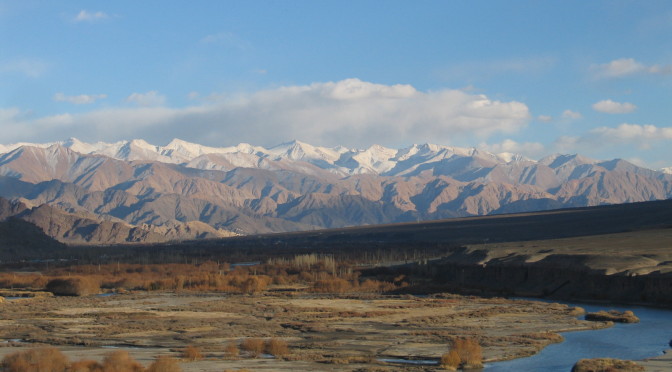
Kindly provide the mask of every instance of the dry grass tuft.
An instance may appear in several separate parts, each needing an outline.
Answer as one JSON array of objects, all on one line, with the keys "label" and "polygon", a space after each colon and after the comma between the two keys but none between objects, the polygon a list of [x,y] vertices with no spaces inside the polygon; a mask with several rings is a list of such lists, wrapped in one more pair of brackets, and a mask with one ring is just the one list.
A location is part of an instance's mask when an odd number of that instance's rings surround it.
[{"label": "dry grass tuft", "polygon": [[81,360],[70,363],[65,355],[55,348],[50,347],[46,348],[38,348],[6,355],[0,364],[0,370],[4,372],[181,372],[182,370],[177,360],[166,356],[161,356],[146,369],[130,356],[128,352],[121,350],[115,351],[106,355],[102,364],[92,360]]},{"label": "dry grass tuft", "polygon": [[103,372],[142,372],[145,370],[143,366],[132,358],[127,351],[118,350],[109,354],[104,358],[103,363]]},{"label": "dry grass tuft", "polygon": [[258,357],[264,350],[265,346],[263,340],[258,338],[246,338],[241,344],[241,349],[248,352],[252,357]]},{"label": "dry grass tuft", "polygon": [[171,357],[165,356],[160,356],[148,367],[147,372],[183,372],[180,366],[179,361]]},{"label": "dry grass tuft", "polygon": [[182,357],[187,360],[194,361],[202,359],[203,357],[201,350],[201,349],[192,345],[188,345],[182,352]]},{"label": "dry grass tuft", "polygon": [[72,363],[68,372],[104,372],[102,365],[96,361],[90,360],[83,360],[77,361]]},{"label": "dry grass tuft", "polygon": [[483,366],[482,348],[476,340],[472,338],[459,338],[454,340],[451,350],[443,355],[442,355],[440,363],[445,369],[458,369],[456,368],[473,369],[482,368]]},{"label": "dry grass tuft", "polygon": [[240,354],[240,350],[236,342],[232,341],[228,343],[224,349],[227,358],[232,359],[236,359],[238,358]]},{"label": "dry grass tuft", "polygon": [[287,342],[281,339],[275,338],[270,338],[266,343],[266,353],[272,355],[276,357],[282,357],[288,354],[289,350]]},{"label": "dry grass tuft", "polygon": [[442,355],[440,361],[440,366],[445,369],[451,370],[455,370],[459,367],[461,362],[459,354],[456,350],[453,349],[448,352]]},{"label": "dry grass tuft", "polygon": [[607,358],[601,358],[597,359],[582,359],[574,365],[571,371],[574,372],[642,372],[646,369],[632,361],[622,360]]},{"label": "dry grass tuft", "polygon": [[46,290],[56,295],[69,296],[83,296],[100,293],[100,284],[93,277],[79,277],[56,278],[49,281],[46,285]]},{"label": "dry grass tuft", "polygon": [[59,350],[51,347],[28,350],[11,354],[4,357],[2,361],[2,370],[6,372],[65,372],[69,365],[69,360]]}]

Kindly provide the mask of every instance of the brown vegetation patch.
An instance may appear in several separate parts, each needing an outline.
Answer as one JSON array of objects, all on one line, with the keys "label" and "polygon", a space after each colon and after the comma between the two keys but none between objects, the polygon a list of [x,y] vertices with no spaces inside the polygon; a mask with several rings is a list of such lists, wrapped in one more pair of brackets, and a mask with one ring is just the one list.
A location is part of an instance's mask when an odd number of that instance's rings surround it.
[{"label": "brown vegetation patch", "polygon": [[270,338],[266,343],[265,349],[266,353],[272,355],[276,357],[283,357],[289,354],[289,348],[287,342],[281,339],[275,338]]},{"label": "brown vegetation patch", "polygon": [[572,368],[572,372],[643,372],[645,368],[632,361],[621,360],[608,358],[602,358],[598,359],[583,359],[577,362]]},{"label": "brown vegetation patch", "polygon": [[69,364],[68,359],[56,348],[49,347],[30,350],[23,352],[19,352],[8,355],[2,360],[3,371],[10,372],[60,372],[65,371]]},{"label": "brown vegetation patch", "polygon": [[100,293],[100,285],[93,277],[68,277],[66,278],[55,278],[46,283],[46,290],[56,295],[67,296],[84,296]]},{"label": "brown vegetation patch", "polygon": [[248,338],[243,340],[240,347],[243,350],[249,353],[253,357],[258,357],[264,351],[265,347],[264,340],[257,338]]},{"label": "brown vegetation patch", "polygon": [[180,366],[179,361],[173,358],[166,356],[160,356],[147,368],[147,372],[183,372]]},{"label": "brown vegetation patch", "polygon": [[101,363],[93,360],[81,360],[70,363],[67,357],[58,349],[50,347],[25,350],[7,355],[2,360],[1,364],[3,372],[126,372],[182,372],[179,364],[175,359],[164,356],[160,357],[146,369],[125,351],[119,350],[106,354]]},{"label": "brown vegetation patch", "polygon": [[192,361],[194,361],[202,359],[203,357],[201,348],[196,347],[192,345],[188,345],[182,352],[182,357],[187,360]]},{"label": "brown vegetation patch", "polygon": [[621,323],[637,323],[641,320],[631,311],[626,311],[622,312],[615,310],[611,310],[609,311],[602,311],[590,313],[586,313],[585,319],[591,321],[609,321]]}]

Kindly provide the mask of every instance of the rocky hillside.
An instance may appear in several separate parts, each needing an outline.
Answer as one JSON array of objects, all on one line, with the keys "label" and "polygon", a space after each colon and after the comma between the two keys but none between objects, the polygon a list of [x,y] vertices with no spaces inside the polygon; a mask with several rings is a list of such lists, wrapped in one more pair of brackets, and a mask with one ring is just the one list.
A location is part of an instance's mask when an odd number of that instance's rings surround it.
[{"label": "rocky hillside", "polygon": [[29,225],[32,227],[21,227],[21,231],[25,231],[37,229],[42,233],[62,243],[79,245],[86,244],[106,245],[132,243],[157,243],[183,240],[217,238],[232,236],[227,231],[219,231],[209,225],[196,221],[160,226],[146,225],[134,226],[122,221],[102,220],[93,215],[84,212],[75,214],[66,212],[58,208],[44,204],[37,207],[29,208],[24,204],[18,201],[11,202],[0,197],[0,221],[5,221],[6,225],[19,226]]},{"label": "rocky hillside", "polygon": [[[152,240],[155,234],[180,238],[196,238],[217,235],[266,233],[437,219],[459,216],[481,215],[666,199],[672,194],[672,175],[643,168],[622,160],[599,161],[576,155],[553,155],[536,161],[513,154],[494,154],[478,150],[425,144],[396,150],[375,145],[367,149],[323,148],[296,141],[270,148],[241,144],[234,147],[213,148],[176,140],[165,146],[155,146],[140,140],[89,144],[72,139],[60,143],[0,145],[0,196],[22,202],[28,209],[47,204],[64,213],[63,224],[56,227],[45,206],[33,210],[24,217],[62,241],[85,241],[107,244],[121,236],[125,242]],[[98,220],[96,227],[81,221]]]}]

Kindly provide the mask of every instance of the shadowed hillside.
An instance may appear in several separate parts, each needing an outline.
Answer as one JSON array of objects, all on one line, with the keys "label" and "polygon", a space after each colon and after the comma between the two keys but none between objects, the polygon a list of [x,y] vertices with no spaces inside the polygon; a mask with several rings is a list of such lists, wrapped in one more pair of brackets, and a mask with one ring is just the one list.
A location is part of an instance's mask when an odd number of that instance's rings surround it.
[{"label": "shadowed hillside", "polygon": [[59,256],[59,252],[64,252],[65,245],[49,237],[38,227],[26,221],[15,218],[10,218],[0,223],[0,259],[2,262],[9,261],[14,261],[18,259],[40,259],[46,257],[50,257]]},{"label": "shadowed hillside", "polygon": [[428,222],[408,223],[291,233],[237,237],[224,240],[185,243],[185,246],[212,247],[216,249],[239,248],[254,249],[258,248],[305,247],[315,250],[323,250],[336,249],[345,245],[365,249],[372,246],[378,247],[395,246],[421,246],[425,244],[453,247],[468,244],[490,244],[500,242],[507,242],[556,239],[561,238],[607,234],[638,230],[658,229],[672,227],[672,200],[659,201],[547,211],[543,212],[460,218]]},{"label": "shadowed hillside", "polygon": [[[390,280],[401,275],[411,279],[405,291],[416,293],[439,291],[465,291],[478,294],[489,293],[513,295],[546,296],[568,299],[601,300],[669,305],[672,298],[672,220],[672,201],[662,201],[506,215],[454,219],[423,223],[411,223],[293,233],[273,234],[166,244],[91,246],[71,246],[65,250],[51,249],[51,258],[75,258],[79,263],[106,264],[122,262],[148,264],[199,262],[266,262],[272,258],[285,258],[308,253],[324,254],[337,260],[364,263],[365,275]],[[43,246],[30,240],[20,251],[15,248],[2,250],[17,261],[24,255],[37,256],[31,249]],[[42,257],[48,256],[41,248]]]}]

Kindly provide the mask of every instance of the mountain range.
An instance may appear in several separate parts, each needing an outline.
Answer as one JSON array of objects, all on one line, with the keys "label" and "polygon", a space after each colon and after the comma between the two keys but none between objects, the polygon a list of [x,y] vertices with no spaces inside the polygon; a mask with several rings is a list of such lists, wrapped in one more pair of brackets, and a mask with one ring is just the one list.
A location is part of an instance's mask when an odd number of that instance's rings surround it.
[{"label": "mountain range", "polygon": [[294,141],[269,148],[245,144],[229,147],[208,147],[176,139],[165,146],[156,146],[139,139],[112,143],[86,143],[73,138],[66,141],[42,144],[23,143],[0,146],[0,197],[10,200],[0,204],[0,218],[15,216],[34,224],[59,241],[71,244],[107,244],[195,239],[413,221],[667,199],[672,193],[672,173],[647,169],[619,159],[600,161],[577,155],[555,154],[535,161],[512,153],[496,154],[476,149],[426,144],[397,149],[374,145],[366,149],[330,148]]}]

